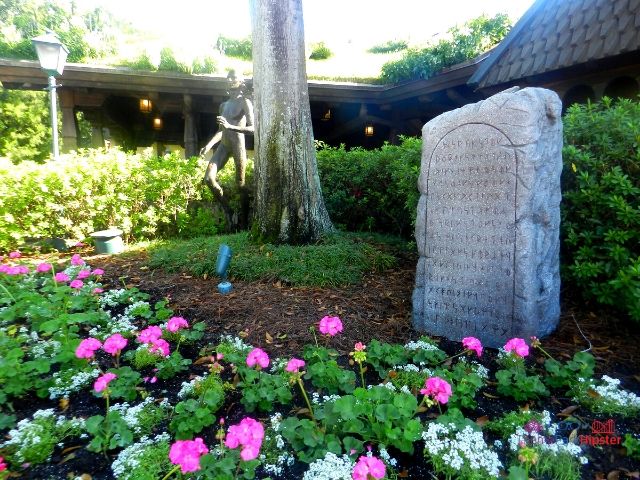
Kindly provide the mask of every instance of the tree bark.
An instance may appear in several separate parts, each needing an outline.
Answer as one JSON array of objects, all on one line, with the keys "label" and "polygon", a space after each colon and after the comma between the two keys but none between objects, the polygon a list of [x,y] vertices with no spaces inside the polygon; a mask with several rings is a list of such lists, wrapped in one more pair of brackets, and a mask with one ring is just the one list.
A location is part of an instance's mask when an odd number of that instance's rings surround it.
[{"label": "tree bark", "polygon": [[255,165],[256,193],[252,234],[258,241],[274,243],[301,244],[314,242],[333,229],[322,195],[317,167],[308,93],[302,10],[301,0],[251,0],[253,43],[253,80],[256,128],[255,133]]}]

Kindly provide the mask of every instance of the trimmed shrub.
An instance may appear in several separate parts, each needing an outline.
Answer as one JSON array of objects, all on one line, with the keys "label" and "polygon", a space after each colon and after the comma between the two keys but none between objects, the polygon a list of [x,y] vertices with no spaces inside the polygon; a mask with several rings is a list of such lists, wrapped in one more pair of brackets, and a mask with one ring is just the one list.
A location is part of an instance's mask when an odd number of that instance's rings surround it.
[{"label": "trimmed shrub", "polygon": [[401,51],[408,49],[408,42],[404,40],[390,40],[384,43],[375,45],[368,50],[369,53],[379,54],[383,54]]},{"label": "trimmed shrub", "polygon": [[[107,150],[82,150],[77,153],[62,155],[59,161],[39,164],[29,161],[14,165],[7,159],[0,159],[0,176],[4,179],[0,186],[0,251],[14,248],[29,238],[64,237],[82,239],[92,232],[112,225],[121,228],[127,237],[134,240],[180,235],[187,237],[219,233],[224,224],[221,215],[212,204],[212,197],[202,182],[206,162],[198,158],[184,159],[174,154],[163,157],[127,154],[117,149]],[[237,202],[233,167],[225,168],[219,179],[233,202]]]},{"label": "trimmed shrub", "polygon": [[324,60],[330,58],[334,53],[322,42],[318,43],[313,45],[311,54],[310,54],[309,58],[313,60]]},{"label": "trimmed shrub", "polygon": [[247,61],[252,60],[252,41],[250,36],[243,39],[236,39],[230,38],[220,35],[216,42],[216,47],[219,52],[229,57],[242,59]]},{"label": "trimmed shrub", "polygon": [[640,321],[640,136],[640,103],[622,99],[614,102],[606,98],[601,103],[570,106],[564,119],[565,135],[563,185],[562,229],[563,245],[563,277],[589,300],[616,307],[627,313],[636,321]]},{"label": "trimmed shrub", "polygon": [[317,153],[319,171],[324,199],[332,221],[338,226],[350,231],[371,231],[384,232],[406,237],[412,234],[419,194],[417,187],[417,181],[420,165],[422,141],[416,138],[403,138],[400,146],[386,144],[379,149],[371,150],[356,148],[348,151],[342,146],[337,148],[321,147]]}]

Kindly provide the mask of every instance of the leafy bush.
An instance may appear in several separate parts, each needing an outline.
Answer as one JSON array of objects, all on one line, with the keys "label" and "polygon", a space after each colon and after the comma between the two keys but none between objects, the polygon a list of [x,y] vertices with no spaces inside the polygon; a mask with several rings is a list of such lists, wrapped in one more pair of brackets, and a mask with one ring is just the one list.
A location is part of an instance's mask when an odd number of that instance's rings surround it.
[{"label": "leafy bush", "polygon": [[161,49],[160,54],[160,62],[158,66],[158,71],[166,71],[182,73],[190,73],[190,67],[176,60],[174,53],[170,48],[166,47]]},{"label": "leafy bush", "polygon": [[414,79],[429,78],[442,69],[475,57],[495,46],[505,37],[511,27],[509,18],[504,14],[498,14],[490,19],[484,15],[465,23],[463,27],[453,27],[448,32],[452,38],[448,40],[441,40],[435,45],[420,49],[414,48],[407,50],[401,59],[383,64],[381,78],[385,81],[391,83]]},{"label": "leafy bush", "polygon": [[404,40],[389,40],[387,42],[375,45],[368,50],[368,52],[376,54],[382,54],[401,51],[408,49],[408,42]]},{"label": "leafy bush", "polygon": [[242,39],[233,39],[220,35],[216,42],[216,47],[220,52],[229,57],[239,58],[245,60],[252,60],[252,41],[250,37]]},{"label": "leafy bush", "polygon": [[329,58],[334,54],[322,41],[312,46],[312,51],[309,58],[313,60],[324,60]]},{"label": "leafy bush", "polygon": [[588,299],[617,308],[627,313],[636,321],[640,321],[640,137],[640,103],[622,99],[614,103],[606,97],[600,104],[576,105],[569,108],[564,120],[565,130],[562,219],[563,255],[563,277]]},{"label": "leafy bush", "polygon": [[217,69],[217,65],[215,60],[210,57],[206,56],[202,58],[195,58],[192,62],[191,73],[196,74],[207,74],[216,73]]},{"label": "leafy bush", "polygon": [[118,65],[129,68],[134,70],[149,71],[157,71],[158,67],[152,62],[149,54],[145,51],[133,60],[124,60],[120,61]]},{"label": "leafy bush", "polygon": [[82,239],[92,232],[113,225],[122,229],[129,238],[140,239],[179,233],[177,217],[180,216],[179,229],[198,234],[190,226],[189,216],[193,214],[198,223],[209,230],[198,232],[210,234],[217,232],[216,226],[202,221],[202,213],[193,212],[187,207],[190,201],[212,198],[200,181],[206,165],[199,158],[183,159],[176,155],[161,157],[127,154],[114,148],[109,151],[99,150],[88,150],[61,156],[61,160],[40,165],[29,161],[14,165],[8,159],[0,159],[0,174],[3,179],[0,189],[0,250],[7,250],[16,246],[29,237],[64,237]]},{"label": "leafy bush", "polygon": [[342,146],[337,148],[329,147],[321,148],[317,154],[318,164],[324,199],[332,221],[337,225],[351,231],[375,231],[407,236],[412,233],[419,196],[417,185],[420,164],[422,143],[420,139],[412,138],[403,138],[400,146],[385,145],[379,149],[371,150],[356,148],[348,151]]}]

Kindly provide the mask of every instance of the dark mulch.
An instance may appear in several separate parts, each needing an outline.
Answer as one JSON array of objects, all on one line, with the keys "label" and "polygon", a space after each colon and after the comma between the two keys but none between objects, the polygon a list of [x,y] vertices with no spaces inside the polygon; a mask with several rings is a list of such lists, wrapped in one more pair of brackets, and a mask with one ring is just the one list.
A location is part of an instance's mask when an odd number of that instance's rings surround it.
[{"label": "dark mulch", "polygon": [[[367,343],[374,338],[386,342],[404,343],[421,335],[411,328],[411,296],[414,284],[415,258],[410,255],[404,256],[396,268],[380,274],[369,274],[360,285],[340,288],[296,288],[279,283],[234,281],[232,294],[222,295],[217,292],[218,279],[204,279],[181,273],[168,273],[147,268],[145,254],[114,256],[93,256],[87,251],[82,254],[91,265],[105,270],[104,282],[109,288],[136,287],[150,294],[154,300],[168,297],[172,310],[192,321],[205,321],[209,326],[207,337],[213,342],[219,334],[236,334],[246,330],[246,341],[267,350],[271,355],[284,357],[301,352],[304,345],[314,341],[310,329],[323,315],[339,315],[344,324],[344,332],[332,340],[332,346],[344,353],[349,352],[357,340]],[[626,388],[640,393],[639,330],[629,321],[624,321],[610,313],[593,311],[587,306],[573,301],[570,295],[564,294],[563,313],[558,330],[543,341],[543,345],[556,359],[570,358],[576,351],[590,348],[597,360],[597,373],[620,378]],[[590,464],[583,468],[583,479],[625,478],[639,469],[626,455],[622,447],[587,447]],[[495,386],[488,386],[478,398],[478,408],[473,413],[479,418],[495,418],[505,411],[517,408],[515,403],[496,398]],[[84,470],[84,462],[97,457],[82,450],[69,467],[75,472],[92,471],[94,478],[101,478],[108,470],[107,464]],[[546,408],[557,414],[573,403],[566,398],[553,397],[540,405],[532,404],[531,408]],[[624,419],[615,417],[618,435],[640,432],[640,419]],[[422,478],[428,467],[418,458],[401,463],[412,466],[407,473],[408,478]],[[574,415],[584,422],[579,434],[590,434],[591,421],[599,417],[579,408]],[[457,353],[461,345],[441,339],[441,347],[449,353]],[[495,352],[489,351],[483,362],[490,368],[494,367]],[[233,416],[239,404],[234,401],[225,414]],[[300,478],[301,472],[291,471],[289,478]],[[163,385],[165,396],[173,395]],[[48,472],[46,467],[37,473]]]}]

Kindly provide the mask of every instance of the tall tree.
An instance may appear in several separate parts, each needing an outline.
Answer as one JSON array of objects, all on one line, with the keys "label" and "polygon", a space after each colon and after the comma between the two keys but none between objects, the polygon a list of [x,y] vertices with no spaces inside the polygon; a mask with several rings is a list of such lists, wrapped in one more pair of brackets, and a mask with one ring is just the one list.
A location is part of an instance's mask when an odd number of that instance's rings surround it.
[{"label": "tall tree", "polygon": [[333,229],[322,195],[316,161],[307,84],[303,21],[301,0],[251,0],[253,47],[253,75],[255,114],[255,168],[256,194],[252,232],[254,237],[264,242],[298,244],[314,242]]}]

